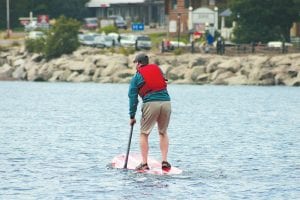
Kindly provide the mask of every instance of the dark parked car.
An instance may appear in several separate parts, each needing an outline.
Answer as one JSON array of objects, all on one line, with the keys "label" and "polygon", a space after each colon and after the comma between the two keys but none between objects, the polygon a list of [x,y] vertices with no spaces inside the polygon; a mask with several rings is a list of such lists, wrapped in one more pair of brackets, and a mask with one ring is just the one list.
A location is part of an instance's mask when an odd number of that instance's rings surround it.
[{"label": "dark parked car", "polygon": [[125,20],[124,20],[122,16],[116,15],[112,15],[107,18],[109,19],[113,19],[116,27],[119,28],[125,29],[125,30],[127,29],[127,25]]}]

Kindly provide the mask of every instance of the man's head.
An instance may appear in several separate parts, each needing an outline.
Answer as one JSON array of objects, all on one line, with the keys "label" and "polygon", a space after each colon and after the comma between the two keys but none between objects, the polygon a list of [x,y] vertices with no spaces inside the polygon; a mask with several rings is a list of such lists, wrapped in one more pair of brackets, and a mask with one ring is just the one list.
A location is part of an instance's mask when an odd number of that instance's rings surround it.
[{"label": "man's head", "polygon": [[133,62],[141,65],[145,65],[149,64],[149,59],[147,55],[143,53],[141,53],[137,55],[136,56]]}]

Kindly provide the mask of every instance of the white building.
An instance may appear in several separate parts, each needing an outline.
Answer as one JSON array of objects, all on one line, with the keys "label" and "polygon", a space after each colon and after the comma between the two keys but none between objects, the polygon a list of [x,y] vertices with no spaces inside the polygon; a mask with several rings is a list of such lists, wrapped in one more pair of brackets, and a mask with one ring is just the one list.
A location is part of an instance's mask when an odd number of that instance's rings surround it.
[{"label": "white building", "polygon": [[193,27],[195,31],[204,33],[207,29],[213,35],[216,30],[218,30],[218,10],[216,6],[214,10],[204,7],[203,7],[193,10],[192,13],[192,18],[191,22]]}]

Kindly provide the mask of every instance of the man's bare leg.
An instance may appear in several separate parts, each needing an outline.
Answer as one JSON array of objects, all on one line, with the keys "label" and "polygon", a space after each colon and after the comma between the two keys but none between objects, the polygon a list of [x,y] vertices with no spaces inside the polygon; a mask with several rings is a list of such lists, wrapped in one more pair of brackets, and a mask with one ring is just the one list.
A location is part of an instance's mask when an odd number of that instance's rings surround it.
[{"label": "man's bare leg", "polygon": [[168,135],[167,133],[161,134],[161,133],[159,134],[160,138],[160,146],[162,157],[162,161],[167,161],[167,157],[169,145],[169,140]]},{"label": "man's bare leg", "polygon": [[142,163],[145,163],[143,164],[147,163],[148,153],[149,147],[148,142],[148,138],[149,134],[147,134],[141,133],[140,136],[140,146],[142,158]]}]

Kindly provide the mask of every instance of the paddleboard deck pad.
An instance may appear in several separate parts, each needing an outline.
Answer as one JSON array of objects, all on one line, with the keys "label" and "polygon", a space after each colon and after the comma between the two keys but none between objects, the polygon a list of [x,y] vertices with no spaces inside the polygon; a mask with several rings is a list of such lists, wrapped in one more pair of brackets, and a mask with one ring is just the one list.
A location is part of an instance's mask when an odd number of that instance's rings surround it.
[{"label": "paddleboard deck pad", "polygon": [[[152,174],[159,175],[172,175],[181,174],[182,172],[182,170],[176,167],[172,166],[170,170],[166,171],[161,169],[161,162],[158,161],[150,157],[148,157],[148,165],[150,169],[149,170],[145,170],[137,171],[135,172],[142,173]],[[137,166],[141,163],[142,159],[141,155],[137,153],[130,153],[128,158],[127,169],[131,170],[135,170],[136,166]],[[122,154],[115,156],[112,160],[112,167],[115,168],[123,169],[125,163],[126,155],[127,154]]]}]

